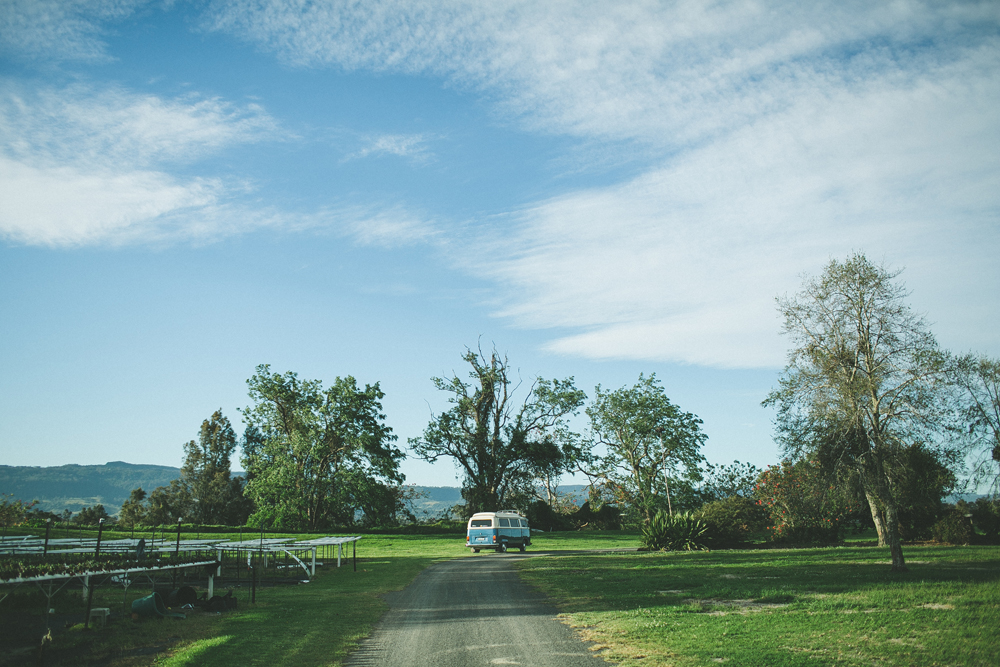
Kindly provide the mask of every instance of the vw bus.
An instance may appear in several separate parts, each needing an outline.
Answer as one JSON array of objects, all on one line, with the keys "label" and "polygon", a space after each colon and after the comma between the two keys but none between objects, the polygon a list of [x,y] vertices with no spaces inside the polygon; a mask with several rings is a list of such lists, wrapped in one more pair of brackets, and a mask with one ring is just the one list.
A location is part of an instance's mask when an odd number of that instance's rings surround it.
[{"label": "vw bus", "polygon": [[494,550],[499,553],[505,552],[510,548],[518,548],[523,553],[531,543],[530,530],[527,519],[515,510],[502,510],[494,512],[482,512],[474,514],[469,520],[467,530],[467,545],[474,554],[483,549]]}]

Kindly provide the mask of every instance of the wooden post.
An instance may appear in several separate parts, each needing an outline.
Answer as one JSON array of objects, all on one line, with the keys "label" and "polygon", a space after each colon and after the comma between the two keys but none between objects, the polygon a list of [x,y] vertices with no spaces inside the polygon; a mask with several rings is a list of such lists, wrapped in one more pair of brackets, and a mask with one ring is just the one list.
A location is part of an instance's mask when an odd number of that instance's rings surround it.
[{"label": "wooden post", "polygon": [[103,517],[99,521],[99,530],[98,535],[95,552],[95,557],[99,556],[102,536],[104,521]]},{"label": "wooden post", "polygon": [[251,577],[252,581],[251,586],[251,604],[255,604],[256,590],[256,583],[257,579],[256,572],[256,564],[253,560],[253,556],[251,553]]},{"label": "wooden post", "polygon": [[356,539],[352,542],[353,548],[353,571],[356,572],[357,570],[356,547],[357,541]]}]

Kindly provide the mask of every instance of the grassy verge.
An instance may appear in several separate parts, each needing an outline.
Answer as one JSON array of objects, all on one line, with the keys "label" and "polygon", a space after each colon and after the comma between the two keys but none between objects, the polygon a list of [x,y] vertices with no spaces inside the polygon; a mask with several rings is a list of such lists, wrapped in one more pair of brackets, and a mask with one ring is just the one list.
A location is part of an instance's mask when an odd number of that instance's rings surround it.
[{"label": "grassy verge", "polygon": [[907,547],[910,573],[890,574],[886,550],[868,547],[718,552],[563,555],[520,561],[522,576],[554,599],[570,624],[604,648],[606,657],[625,665],[883,665],[996,665],[1000,644],[1000,547],[919,547]]}]

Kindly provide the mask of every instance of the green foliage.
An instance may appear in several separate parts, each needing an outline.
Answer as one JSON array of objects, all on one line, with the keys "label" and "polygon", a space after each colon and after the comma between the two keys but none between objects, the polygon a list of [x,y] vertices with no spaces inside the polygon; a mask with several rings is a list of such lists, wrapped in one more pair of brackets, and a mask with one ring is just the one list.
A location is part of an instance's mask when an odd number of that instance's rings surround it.
[{"label": "green foliage", "polygon": [[691,482],[701,480],[699,465],[704,459],[700,452],[706,438],[701,429],[701,420],[671,403],[653,373],[648,377],[641,375],[636,385],[612,391],[603,391],[598,385],[593,403],[586,409],[594,436],[592,446],[603,446],[608,453],[593,460],[587,467],[587,475],[611,492],[619,505],[636,509],[647,523],[659,509],[673,510],[672,488],[675,495],[679,487],[691,488]]},{"label": "green foliage", "polygon": [[73,517],[73,521],[81,525],[90,526],[97,526],[103,519],[106,523],[110,518],[107,512],[102,504],[98,504],[93,507],[85,507]]},{"label": "green foliage", "polygon": [[901,535],[906,541],[930,538],[933,527],[947,509],[942,499],[953,491],[957,479],[951,469],[942,463],[934,453],[919,445],[911,445],[900,450],[892,462],[893,472],[890,479],[894,496],[897,500]]},{"label": "green foliage", "polygon": [[619,530],[622,526],[622,517],[620,509],[614,504],[606,503],[598,505],[597,510],[593,509],[593,504],[588,500],[582,504],[580,508],[568,516],[569,523],[576,529],[595,530],[605,531],[610,530]]},{"label": "green foliage", "polygon": [[4,527],[11,527],[19,525],[25,521],[28,511],[36,504],[35,502],[25,503],[19,499],[15,500],[10,494],[5,496],[0,496],[0,524]]},{"label": "green foliage", "polygon": [[92,554],[4,555],[0,557],[0,581],[11,579],[50,575],[69,575],[90,572],[103,572],[138,567],[153,567],[214,560],[212,556],[184,554],[180,555],[151,553],[139,564],[134,554],[123,554],[103,553],[96,556]]},{"label": "green foliage", "polygon": [[973,503],[958,502],[957,507],[962,513],[970,513],[974,527],[983,533],[987,539],[993,541],[1000,537],[1000,499],[979,498]]},{"label": "green foliage", "polygon": [[933,526],[932,531],[933,538],[939,542],[957,545],[970,545],[975,535],[972,523],[961,511],[954,510],[948,512]]},{"label": "green foliage", "polygon": [[228,419],[223,415],[220,409],[201,424],[198,441],[192,440],[184,445],[185,460],[181,470],[181,480],[191,497],[190,516],[184,518],[196,523],[213,524],[244,525],[251,509],[250,505],[244,498],[241,478],[231,478],[231,458],[237,446],[237,438]]},{"label": "green foliage", "polygon": [[756,499],[769,515],[771,540],[798,543],[811,542],[830,543],[838,541],[843,523],[851,514],[859,509],[849,493],[814,459],[804,459],[794,462],[787,459],[778,465],[769,466],[761,473],[755,491]]},{"label": "green foliage", "polygon": [[300,380],[295,373],[273,374],[268,365],[261,365],[247,382],[253,405],[242,412],[255,434],[251,446],[245,447],[243,464],[249,476],[244,493],[253,500],[256,508],[248,523],[282,528],[315,530],[339,523],[353,524],[356,516],[379,503],[366,505],[362,500],[370,499],[375,485],[398,484],[403,481],[397,467],[404,454],[392,444],[396,438],[385,424],[380,402],[384,395],[377,384],[359,388],[354,377],[336,378],[332,386],[325,389],[318,380]]},{"label": "green foliage", "polygon": [[548,532],[553,531],[560,531],[572,529],[572,525],[567,515],[557,512],[547,503],[541,500],[537,500],[530,503],[526,509],[525,515],[532,529],[536,529]]},{"label": "green foliage", "polygon": [[123,526],[131,528],[145,523],[146,519],[147,509],[145,505],[146,492],[140,487],[133,490],[130,495],[128,500],[123,504],[119,512],[119,518],[118,522]]},{"label": "green foliage", "polygon": [[180,479],[171,480],[169,485],[157,487],[150,493],[146,501],[146,509],[143,519],[145,525],[163,525],[174,524],[180,519],[191,516],[193,512],[193,500],[188,486]]},{"label": "green foliage", "polygon": [[661,510],[642,528],[641,540],[644,548],[648,550],[680,551],[703,550],[707,548],[709,526],[689,512],[677,513],[671,515]]},{"label": "green foliage", "polygon": [[961,428],[959,434],[964,441],[972,463],[972,481],[974,485],[988,485],[994,494],[1000,492],[1000,360],[989,358],[983,355],[969,354],[953,360],[949,370],[953,384],[959,391],[959,408],[961,416]]},{"label": "green foliage", "polygon": [[463,495],[466,515],[505,508],[525,508],[532,501],[536,480],[550,480],[565,471],[581,454],[576,436],[567,428],[565,419],[577,411],[585,399],[585,394],[574,386],[572,377],[565,380],[536,380],[520,406],[514,396],[517,387],[509,376],[509,362],[494,350],[488,359],[482,351],[467,350],[462,359],[471,366],[470,383],[458,378],[431,378],[436,388],[449,394],[450,409],[434,417],[421,438],[411,439],[409,444],[417,455],[432,463],[441,457],[451,457],[463,473]]},{"label": "green foliage", "polygon": [[694,515],[708,526],[708,544],[714,548],[729,548],[743,545],[751,541],[755,536],[765,533],[769,525],[769,516],[764,507],[752,498],[739,495],[732,495],[722,499],[706,503]]},{"label": "green foliage", "polygon": [[704,502],[716,501],[737,496],[748,497],[752,496],[761,470],[749,463],[735,461],[731,464],[725,465],[707,464],[701,486],[699,490]]},{"label": "green foliage", "polygon": [[800,293],[777,300],[792,347],[778,387],[764,403],[777,408],[777,437],[787,452],[796,458],[825,449],[825,459],[854,472],[871,507],[880,535],[889,544],[895,570],[905,569],[899,533],[899,502],[892,484],[897,453],[910,444],[935,442],[948,424],[946,362],[924,320],[906,304],[906,288],[895,280],[899,274],[873,264],[858,252],[843,262],[832,260],[819,277],[807,279]]}]

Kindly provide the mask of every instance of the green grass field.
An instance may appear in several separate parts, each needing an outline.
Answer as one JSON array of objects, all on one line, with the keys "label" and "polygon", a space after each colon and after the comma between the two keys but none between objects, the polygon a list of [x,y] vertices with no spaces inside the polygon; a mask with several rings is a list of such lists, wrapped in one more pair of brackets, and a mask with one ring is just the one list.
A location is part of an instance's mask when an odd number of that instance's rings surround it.
[{"label": "green grass field", "polygon": [[[549,551],[554,555],[518,560],[523,577],[555,600],[567,621],[600,647],[607,659],[627,665],[995,665],[1000,654],[1000,547],[906,547],[911,572],[892,576],[884,548],[860,547],[672,553],[634,553],[639,537],[632,532],[536,534],[529,552]],[[241,606],[234,614],[191,613],[187,620],[132,620],[119,614],[109,628],[84,633],[78,626],[55,633],[43,664],[104,665],[114,667],[137,665],[337,665],[386,611],[381,595],[404,587],[426,566],[444,559],[471,557],[462,535],[366,535],[359,543],[356,574],[349,558],[340,569],[328,563],[309,584],[260,588],[256,605],[249,605],[246,587],[235,590]],[[44,634],[39,593],[24,589],[0,604],[0,615],[30,616],[32,636]],[[79,591],[61,593],[54,602],[59,614],[83,614]],[[123,609],[122,588],[99,588],[94,605]],[[0,654],[0,665],[36,664],[37,648]],[[620,550],[608,553],[583,553],[588,549]],[[148,593],[133,589],[128,600]]]},{"label": "green grass field", "polygon": [[948,665],[997,665],[1000,660],[1000,547],[922,547],[906,547],[910,573],[890,574],[886,549],[863,547],[677,553],[577,554],[525,560],[518,565],[524,578],[556,601],[566,621],[598,645],[608,659],[626,665]]}]

